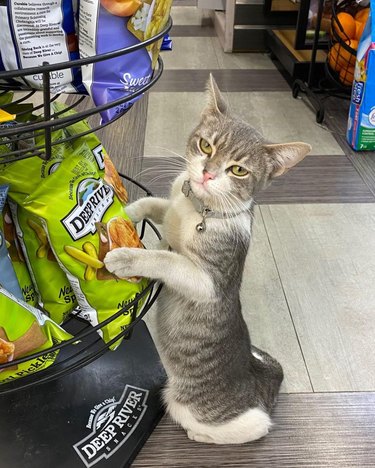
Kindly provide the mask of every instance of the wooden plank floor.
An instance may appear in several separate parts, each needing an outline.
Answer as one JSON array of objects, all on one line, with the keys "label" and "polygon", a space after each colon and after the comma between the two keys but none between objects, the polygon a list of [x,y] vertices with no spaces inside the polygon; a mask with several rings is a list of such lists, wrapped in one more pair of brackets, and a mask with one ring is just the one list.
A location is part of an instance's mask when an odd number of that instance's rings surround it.
[{"label": "wooden plank floor", "polygon": [[[277,179],[264,191],[256,196],[256,201],[259,204],[319,203],[366,203],[375,201],[375,197],[351,163],[345,155],[310,155],[291,171],[284,176]],[[139,174],[142,181],[158,196],[168,197],[171,184],[176,176],[182,169],[184,162],[176,156],[172,158],[168,157],[148,156],[142,162],[142,170]]]},{"label": "wooden plank floor", "polygon": [[183,430],[175,425],[168,417],[164,417],[132,465],[139,468],[166,467],[226,467],[279,468],[322,467],[359,468],[375,466],[375,393],[344,393],[338,394],[281,394],[273,415],[275,426],[269,435],[261,440],[243,445],[223,446],[201,444],[189,440]]}]

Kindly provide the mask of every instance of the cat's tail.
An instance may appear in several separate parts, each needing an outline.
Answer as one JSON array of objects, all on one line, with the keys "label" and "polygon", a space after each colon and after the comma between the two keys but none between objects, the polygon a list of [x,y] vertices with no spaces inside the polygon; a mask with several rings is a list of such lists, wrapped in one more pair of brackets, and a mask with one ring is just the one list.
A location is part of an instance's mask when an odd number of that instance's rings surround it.
[{"label": "cat's tail", "polygon": [[270,412],[275,404],[280,387],[284,376],[282,367],[278,361],[267,353],[252,345],[251,347],[252,357],[252,364],[254,369],[257,373],[259,378],[262,382],[262,386],[265,390],[264,393],[266,397],[265,405],[268,411]]}]

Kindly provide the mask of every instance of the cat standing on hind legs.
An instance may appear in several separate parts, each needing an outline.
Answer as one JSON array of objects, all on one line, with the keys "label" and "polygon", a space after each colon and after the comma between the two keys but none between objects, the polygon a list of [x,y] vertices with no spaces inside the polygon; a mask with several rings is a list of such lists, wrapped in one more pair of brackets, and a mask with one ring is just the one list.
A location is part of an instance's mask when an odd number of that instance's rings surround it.
[{"label": "cat standing on hind legs", "polygon": [[170,416],[186,430],[189,438],[201,442],[223,444],[248,442],[267,435],[271,424],[270,413],[274,405],[283,377],[282,369],[278,362],[266,353],[252,346],[248,330],[241,312],[240,291],[244,264],[250,243],[253,201],[254,194],[268,186],[272,179],[282,175],[305,157],[311,148],[308,144],[297,142],[286,144],[270,144],[256,131],[246,123],[230,114],[214,80],[210,75],[207,92],[208,100],[200,121],[188,140],[186,155],[187,161],[186,170],[174,181],[170,199],[148,198],[141,199],[127,207],[127,212],[135,223],[147,217],[163,226],[164,235],[171,251],[119,248],[106,255],[105,262],[107,269],[120,277],[129,276],[145,276],[162,281],[164,285],[158,300],[157,323],[158,349],[168,377],[163,396]]}]

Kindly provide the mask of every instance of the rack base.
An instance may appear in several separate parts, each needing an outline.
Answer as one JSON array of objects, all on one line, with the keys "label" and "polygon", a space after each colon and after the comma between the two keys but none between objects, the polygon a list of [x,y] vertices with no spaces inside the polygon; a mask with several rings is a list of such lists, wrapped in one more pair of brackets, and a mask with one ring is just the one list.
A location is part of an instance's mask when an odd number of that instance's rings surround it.
[{"label": "rack base", "polygon": [[144,322],[140,322],[135,328],[131,339],[123,342],[115,352],[108,352],[94,362],[71,374],[57,380],[28,388],[23,391],[0,396],[0,442],[1,466],[5,468],[90,468],[121,468],[129,466],[163,415],[163,411],[160,399],[160,391],[166,379],[166,375],[151,337]]}]

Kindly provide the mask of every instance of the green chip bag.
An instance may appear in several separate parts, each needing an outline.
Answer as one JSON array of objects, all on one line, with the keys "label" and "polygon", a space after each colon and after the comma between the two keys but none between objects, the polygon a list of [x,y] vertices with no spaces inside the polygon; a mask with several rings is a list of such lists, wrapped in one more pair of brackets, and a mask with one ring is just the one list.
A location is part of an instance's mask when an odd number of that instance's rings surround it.
[{"label": "green chip bag", "polygon": [[[61,266],[64,270],[73,288],[82,311],[81,316],[96,325],[112,316],[140,294],[148,284],[148,279],[134,278],[121,279],[114,276],[105,269],[103,259],[108,251],[121,247],[143,247],[136,231],[125,212],[124,204],[127,200],[127,193],[117,172],[101,144],[93,134],[88,137],[81,137],[74,141],[74,153],[62,161],[57,170],[47,178],[43,180],[32,194],[24,200],[24,206],[27,211],[41,218],[53,251]],[[126,311],[122,315],[99,331],[105,342],[115,338],[132,320],[132,311]]]},{"label": "green chip bag", "polygon": [[76,297],[68,280],[64,272],[60,267],[52,251],[45,232],[42,226],[41,221],[38,217],[34,216],[24,209],[22,205],[18,205],[10,200],[9,203],[16,229],[18,240],[20,244],[32,278],[37,290],[40,306],[44,311],[48,315],[57,323],[63,323],[71,311],[77,306]]},{"label": "green chip bag", "polygon": [[[75,295],[65,274],[61,269],[49,247],[48,240],[44,232],[39,219],[28,214],[23,207],[23,202],[28,195],[34,191],[39,184],[57,169],[62,160],[74,151],[69,141],[52,147],[52,154],[49,160],[45,161],[38,157],[33,157],[6,164],[0,164],[0,183],[6,183],[10,185],[8,196],[11,204],[12,216],[16,229],[18,239],[34,285],[36,289],[40,307],[57,323],[62,323],[70,312],[77,306]],[[64,130],[59,130],[52,133],[52,141],[56,142],[66,137]],[[37,136],[37,145],[43,144],[43,136]]]},{"label": "green chip bag", "polygon": [[[73,337],[38,310],[17,299],[5,290],[0,287],[0,365],[49,348]],[[49,367],[55,360],[59,351],[47,352],[40,357],[31,359],[21,364],[5,368],[0,370],[0,384],[6,383]]]},{"label": "green chip bag", "polygon": [[0,215],[0,230],[2,230],[6,241],[10,258],[23,295],[24,301],[30,305],[35,306],[38,304],[38,300],[35,288],[30,276],[22,250],[17,237],[15,227],[11,217],[10,209],[8,204],[5,204],[2,218]]}]

